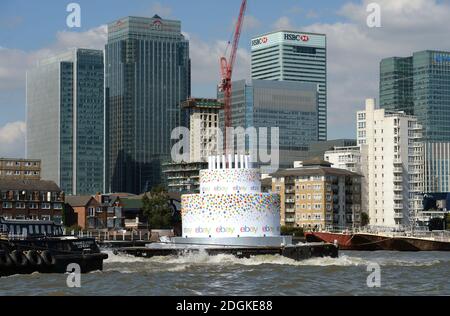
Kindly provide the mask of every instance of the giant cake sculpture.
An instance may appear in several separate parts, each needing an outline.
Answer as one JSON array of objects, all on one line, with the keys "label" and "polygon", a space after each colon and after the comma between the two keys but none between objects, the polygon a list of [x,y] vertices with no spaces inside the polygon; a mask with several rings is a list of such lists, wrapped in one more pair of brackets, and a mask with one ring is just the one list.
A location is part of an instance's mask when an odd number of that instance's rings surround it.
[{"label": "giant cake sculpture", "polygon": [[209,157],[209,169],[200,171],[200,194],[182,195],[182,226],[183,237],[175,238],[174,242],[180,244],[202,245],[243,246],[279,246],[292,243],[292,238],[280,236],[280,199],[279,194],[261,193],[260,171],[251,167],[249,156],[227,156]]}]

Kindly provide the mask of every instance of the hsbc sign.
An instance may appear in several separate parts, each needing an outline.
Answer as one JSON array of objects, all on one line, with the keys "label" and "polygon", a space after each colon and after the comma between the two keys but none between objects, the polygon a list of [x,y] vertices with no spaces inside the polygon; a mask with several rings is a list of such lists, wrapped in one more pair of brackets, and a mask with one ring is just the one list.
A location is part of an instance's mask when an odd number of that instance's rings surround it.
[{"label": "hsbc sign", "polygon": [[263,37],[256,39],[252,40],[252,46],[258,46],[256,45],[266,44],[268,41],[268,37]]},{"label": "hsbc sign", "polygon": [[284,39],[287,40],[297,41],[308,42],[310,39],[311,38],[307,35],[293,34],[288,33],[284,34]]}]

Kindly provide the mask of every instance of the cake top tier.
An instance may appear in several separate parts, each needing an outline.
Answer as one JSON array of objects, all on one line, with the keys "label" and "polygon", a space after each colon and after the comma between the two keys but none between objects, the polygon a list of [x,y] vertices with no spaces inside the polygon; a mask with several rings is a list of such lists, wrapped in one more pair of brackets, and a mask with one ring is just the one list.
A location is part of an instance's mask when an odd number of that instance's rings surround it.
[{"label": "cake top tier", "polygon": [[224,155],[220,156],[212,156],[208,157],[208,169],[211,170],[240,169],[251,169],[253,168],[250,156],[240,155]]}]

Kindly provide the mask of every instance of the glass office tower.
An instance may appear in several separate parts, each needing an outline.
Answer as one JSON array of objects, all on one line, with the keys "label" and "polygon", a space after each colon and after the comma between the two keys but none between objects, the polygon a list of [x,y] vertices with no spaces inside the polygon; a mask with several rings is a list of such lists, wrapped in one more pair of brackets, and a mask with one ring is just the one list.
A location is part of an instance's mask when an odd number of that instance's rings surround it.
[{"label": "glass office tower", "polygon": [[[233,94],[232,103],[232,126],[246,129],[250,127],[261,128],[269,128],[268,142],[270,147],[270,128],[279,127],[279,135],[280,163],[281,167],[292,167],[293,162],[306,155],[312,143],[317,142],[319,133],[318,122],[318,89],[317,84],[309,83],[281,81],[255,80],[248,82],[241,80],[232,83]],[[224,128],[224,115],[222,109],[219,115],[220,129]],[[246,149],[249,150],[249,138],[246,136]],[[218,93],[218,98],[222,98],[222,93]]]},{"label": "glass office tower", "polygon": [[415,115],[424,129],[424,140],[428,142],[450,142],[450,52],[436,51],[422,51],[414,53],[412,57],[400,58],[395,57],[382,60],[380,67],[380,103],[381,107],[391,110],[402,110],[409,114]]},{"label": "glass office tower", "polygon": [[27,157],[42,160],[42,178],[46,180],[52,180],[56,183],[68,194],[94,194],[103,190],[104,121],[104,73],[103,52],[98,50],[77,49],[42,61],[33,69],[27,72],[27,128],[26,145]]},{"label": "glass office tower", "polygon": [[251,42],[252,52],[252,79],[270,80],[279,81],[294,81],[314,83],[319,87],[318,101],[319,106],[318,111],[318,137],[319,141],[327,141],[327,52],[326,35],[322,34],[308,33],[303,33],[292,31],[280,31],[266,34],[253,38]]},{"label": "glass office tower", "polygon": [[139,194],[161,183],[161,163],[169,161],[172,144],[171,133],[173,129],[183,124],[180,112],[180,104],[190,96],[190,72],[189,43],[181,33],[181,22],[162,19],[156,15],[152,18],[136,17],[127,17],[116,21],[108,25],[108,41],[106,46],[105,91],[106,158],[105,179],[105,190],[111,192],[125,192]]}]

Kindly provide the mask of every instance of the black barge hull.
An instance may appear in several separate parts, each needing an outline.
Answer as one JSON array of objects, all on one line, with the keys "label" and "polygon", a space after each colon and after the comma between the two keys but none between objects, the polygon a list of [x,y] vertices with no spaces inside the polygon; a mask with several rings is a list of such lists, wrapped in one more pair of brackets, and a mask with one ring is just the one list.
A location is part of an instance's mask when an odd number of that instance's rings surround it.
[{"label": "black barge hull", "polygon": [[201,252],[205,252],[209,255],[213,256],[221,254],[225,254],[232,255],[238,258],[248,258],[261,255],[278,255],[298,261],[305,260],[317,257],[325,257],[338,258],[338,247],[332,244],[316,243],[312,244],[303,244],[279,247],[251,247],[247,248],[243,247],[232,248],[226,247],[186,248],[161,248],[135,247],[121,248],[115,251],[115,253],[121,253],[134,256],[147,258],[165,256],[180,256],[188,254],[197,254]]},{"label": "black barge hull", "polygon": [[25,260],[17,264],[10,260],[1,262],[0,267],[0,277],[21,274],[43,273],[48,274],[56,273],[61,274],[74,271],[68,270],[69,264],[78,264],[82,273],[88,273],[94,271],[101,271],[103,268],[103,262],[109,255],[102,253],[98,253],[96,254],[73,254],[55,255],[53,262],[46,263],[42,262],[37,265]]}]

